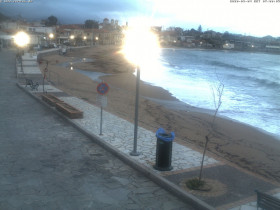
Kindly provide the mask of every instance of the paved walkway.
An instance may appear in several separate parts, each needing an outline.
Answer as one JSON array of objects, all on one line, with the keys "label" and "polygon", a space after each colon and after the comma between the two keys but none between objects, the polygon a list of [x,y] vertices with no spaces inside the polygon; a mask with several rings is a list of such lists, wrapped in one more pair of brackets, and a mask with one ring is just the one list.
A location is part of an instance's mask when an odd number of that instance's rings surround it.
[{"label": "paved walkway", "polygon": [[[202,205],[201,200],[202,200],[220,209],[249,209],[256,208],[254,188],[280,197],[278,185],[254,176],[246,172],[235,167],[230,166],[222,162],[206,156],[204,164],[204,177],[214,184],[217,188],[209,193],[203,193],[191,192],[197,197],[192,197],[189,192],[182,183],[188,178],[197,176],[202,154],[192,150],[175,142],[173,144],[173,149],[172,162],[173,170],[169,172],[161,172],[154,169],[153,167],[155,163],[156,141],[155,133],[139,127],[138,146],[138,150],[142,154],[139,156],[130,156],[129,154],[133,148],[133,124],[103,110],[103,135],[99,137],[100,125],[100,108],[92,105],[82,100],[67,95],[50,85],[46,85],[45,88],[49,94],[51,92],[67,103],[70,104],[84,112],[84,119],[68,120],[98,142],[105,145],[105,147],[110,148],[117,154],[127,160],[132,166],[140,168],[147,176],[152,177],[155,181],[159,180],[166,188],[174,190],[180,194],[183,190],[184,197]],[[27,65],[24,69],[24,74],[33,78],[34,75],[40,75],[40,73],[34,71],[34,69]],[[42,86],[39,87],[38,91],[30,91],[30,88],[26,88],[22,85],[23,89],[31,93],[36,97],[37,93],[42,93]],[[30,62],[25,63],[30,65]]]},{"label": "paved walkway", "polygon": [[5,210],[14,209],[128,209],[193,209],[155,184],[141,174],[131,168],[93,142],[87,137],[79,132],[63,119],[25,93],[16,86],[16,79],[14,59],[15,53],[4,49],[0,54],[0,137],[0,208]]}]

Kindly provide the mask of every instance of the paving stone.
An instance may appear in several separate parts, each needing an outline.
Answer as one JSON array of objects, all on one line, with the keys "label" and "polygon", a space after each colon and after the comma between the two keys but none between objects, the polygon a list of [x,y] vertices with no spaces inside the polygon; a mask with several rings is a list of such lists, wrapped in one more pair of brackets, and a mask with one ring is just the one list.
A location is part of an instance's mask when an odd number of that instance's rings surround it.
[{"label": "paving stone", "polygon": [[[100,137],[105,141],[109,143],[123,153],[128,154],[132,151],[133,147],[133,124],[103,110],[104,115],[103,126],[103,136]],[[97,107],[74,97],[60,97],[60,99],[83,111],[84,113],[84,118],[73,120],[77,123],[91,133],[98,135],[100,123],[99,120],[92,120],[95,116],[99,116],[100,108]],[[153,170],[153,164],[150,164],[155,162],[156,150],[156,138],[154,133],[143,128],[139,127],[138,136],[138,149],[141,153],[141,155],[136,157],[131,157],[134,159],[144,164]],[[173,148],[172,161],[173,171],[186,169],[200,166],[202,155],[201,153],[192,150],[173,141]],[[206,165],[215,163],[219,162],[211,158],[206,156],[204,164]],[[110,129],[110,133],[106,132],[106,128]],[[158,173],[162,173],[156,170],[154,170]]]}]

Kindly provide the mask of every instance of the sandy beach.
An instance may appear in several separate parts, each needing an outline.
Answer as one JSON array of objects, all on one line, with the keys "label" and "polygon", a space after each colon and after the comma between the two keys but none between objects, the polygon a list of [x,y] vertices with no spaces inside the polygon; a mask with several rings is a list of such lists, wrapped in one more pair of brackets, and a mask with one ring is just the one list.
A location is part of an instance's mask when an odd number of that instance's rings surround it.
[{"label": "sandy beach", "polygon": [[[73,69],[78,69],[105,73],[110,75],[102,77],[105,82],[109,84],[110,88],[108,95],[108,105],[105,110],[134,123],[135,84],[136,82],[133,73],[133,66],[127,62],[119,52],[120,48],[113,46],[95,46],[91,48],[85,48],[68,52],[66,56],[54,55],[45,56],[43,59],[49,61],[48,67],[47,78],[51,83],[60,89],[69,94],[85,100],[95,105],[97,96],[96,87],[98,83],[83,75],[70,69],[70,67],[64,67],[60,64],[67,62],[72,62],[79,58],[90,58],[94,61],[81,63],[73,63]],[[208,145],[207,155],[224,160],[228,161],[240,167],[267,178],[273,181],[280,182],[280,141],[270,135],[250,126],[228,119],[218,117],[215,122],[215,128],[211,139]],[[183,104],[164,89],[141,82],[140,87],[139,125],[154,132],[161,126],[168,131],[174,131],[176,135],[175,141],[181,144],[184,144],[198,151],[202,151],[205,141],[205,135],[208,134],[213,116],[209,111],[200,109]],[[46,63],[45,61],[40,64],[41,71],[45,69]]]}]

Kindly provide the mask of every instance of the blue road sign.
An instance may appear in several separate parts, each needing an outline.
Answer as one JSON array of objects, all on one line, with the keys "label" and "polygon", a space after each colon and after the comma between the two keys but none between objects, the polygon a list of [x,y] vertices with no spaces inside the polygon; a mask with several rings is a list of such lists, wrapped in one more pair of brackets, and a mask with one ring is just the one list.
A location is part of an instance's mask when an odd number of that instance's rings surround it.
[{"label": "blue road sign", "polygon": [[109,89],[109,87],[107,83],[102,82],[100,83],[99,83],[97,87],[97,91],[100,95],[104,95],[108,93]]}]

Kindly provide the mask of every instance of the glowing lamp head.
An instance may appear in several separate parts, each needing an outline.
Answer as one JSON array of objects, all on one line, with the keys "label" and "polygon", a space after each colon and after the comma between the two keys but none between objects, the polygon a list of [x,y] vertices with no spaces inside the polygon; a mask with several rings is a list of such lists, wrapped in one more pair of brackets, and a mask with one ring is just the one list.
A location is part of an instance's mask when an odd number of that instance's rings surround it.
[{"label": "glowing lamp head", "polygon": [[50,33],[49,36],[50,39],[53,39],[54,38],[54,34],[52,33]]},{"label": "glowing lamp head", "polygon": [[94,38],[97,40],[100,38],[96,37]]},{"label": "glowing lamp head", "polygon": [[14,41],[16,44],[17,45],[20,47],[25,47],[28,43],[29,45],[30,39],[30,38],[28,34],[24,32],[18,32],[14,37]]},{"label": "glowing lamp head", "polygon": [[88,38],[85,36],[82,38],[85,40]]},{"label": "glowing lamp head", "polygon": [[71,35],[70,38],[71,39],[73,40],[75,37],[74,35]]},{"label": "glowing lamp head", "polygon": [[151,61],[159,56],[159,52],[160,50],[158,38],[150,29],[149,27],[138,27],[136,28],[131,28],[127,30],[124,32],[125,36],[124,42],[123,45],[122,52],[127,60],[133,64],[142,66],[151,63]]}]

